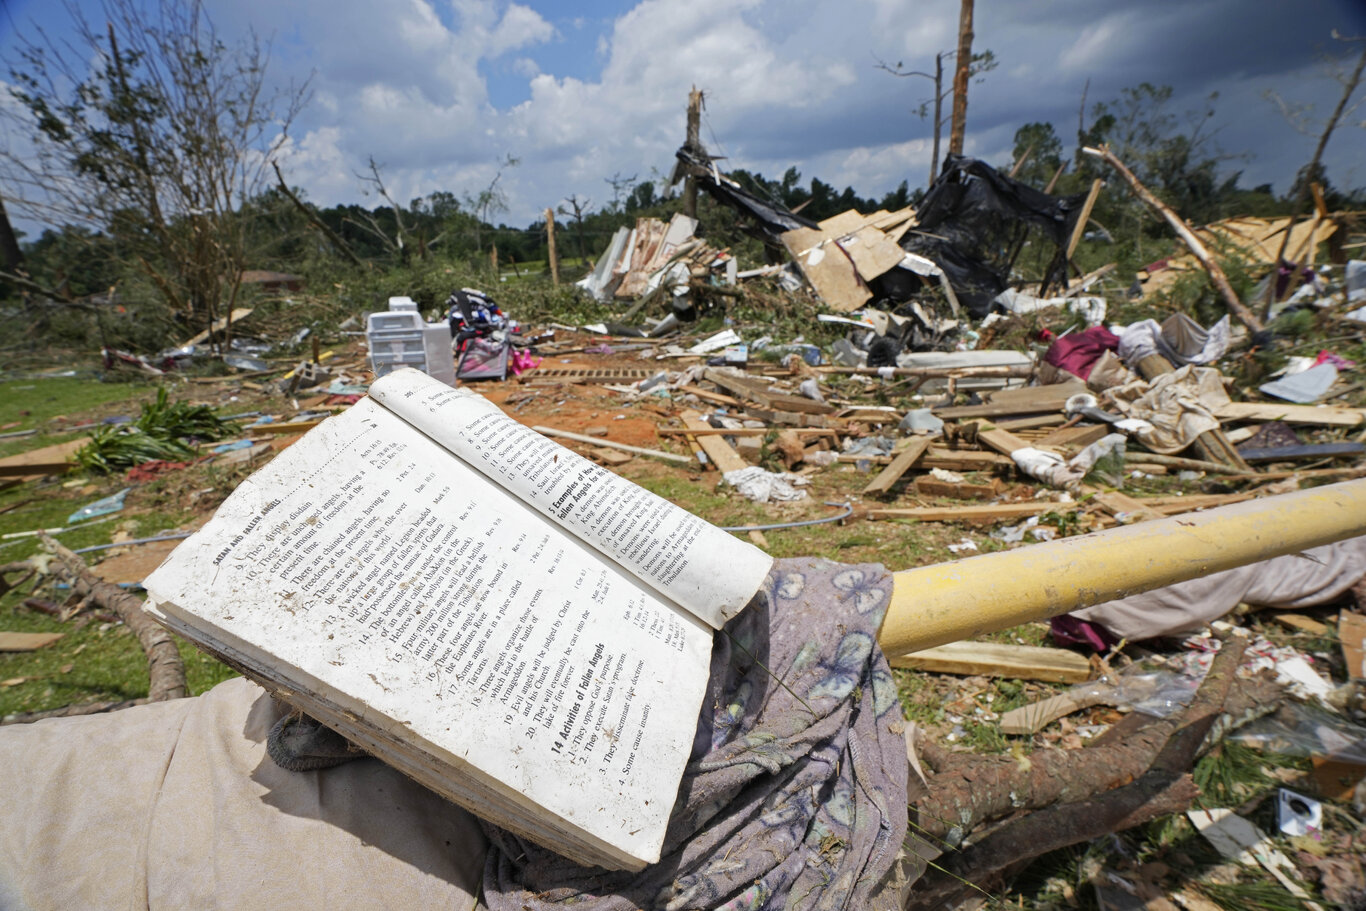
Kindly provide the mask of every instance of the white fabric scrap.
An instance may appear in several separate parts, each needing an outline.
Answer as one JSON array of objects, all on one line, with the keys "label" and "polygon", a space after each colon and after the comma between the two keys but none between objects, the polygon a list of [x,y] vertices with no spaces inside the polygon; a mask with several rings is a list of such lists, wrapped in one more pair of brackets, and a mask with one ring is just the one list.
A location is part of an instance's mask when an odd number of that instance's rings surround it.
[{"label": "white fabric scrap", "polygon": [[1022,473],[1051,486],[1072,490],[1079,488],[1081,481],[1100,459],[1117,450],[1122,455],[1127,439],[1121,434],[1109,434],[1088,446],[1070,460],[1065,460],[1055,453],[1030,447],[1026,447],[1013,451],[1010,455]]},{"label": "white fabric scrap", "polygon": [[723,475],[724,482],[733,487],[745,497],[755,502],[762,503],[773,501],[793,501],[807,498],[807,492],[797,487],[810,483],[807,479],[791,474],[770,472],[757,466],[752,466],[728,472]]}]

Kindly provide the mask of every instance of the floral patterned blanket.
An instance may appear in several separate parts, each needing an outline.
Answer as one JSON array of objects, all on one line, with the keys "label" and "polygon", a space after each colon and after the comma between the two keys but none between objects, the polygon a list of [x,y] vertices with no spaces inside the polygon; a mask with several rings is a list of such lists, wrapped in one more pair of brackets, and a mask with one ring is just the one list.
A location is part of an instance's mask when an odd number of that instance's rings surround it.
[{"label": "floral patterned blanket", "polygon": [[491,911],[540,911],[567,906],[592,911],[644,908],[681,909],[863,909],[896,904],[894,890],[883,889],[906,833],[908,761],[896,688],[875,637],[892,592],[892,576],[878,564],[844,565],[807,557],[778,561],[754,601],[715,637],[709,690],[660,861],[636,874],[585,868],[485,823],[492,845],[485,864],[484,899]]}]

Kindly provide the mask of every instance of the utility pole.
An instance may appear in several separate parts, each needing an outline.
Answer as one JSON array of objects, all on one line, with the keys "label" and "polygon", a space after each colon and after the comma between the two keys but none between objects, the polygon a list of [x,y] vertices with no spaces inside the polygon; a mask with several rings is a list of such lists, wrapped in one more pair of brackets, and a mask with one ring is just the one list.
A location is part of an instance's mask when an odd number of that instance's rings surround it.
[{"label": "utility pole", "polygon": [[973,0],[961,0],[959,37],[954,84],[954,98],[949,153],[961,156],[963,149],[967,103],[967,96],[971,64],[971,48],[973,36]]},{"label": "utility pole", "polygon": [[[700,115],[704,94],[693,85],[689,94],[687,113],[687,127],[685,147],[700,156],[702,152],[700,137]],[[682,207],[682,213],[694,219],[697,215],[697,189],[695,179],[689,175],[685,180]]]}]

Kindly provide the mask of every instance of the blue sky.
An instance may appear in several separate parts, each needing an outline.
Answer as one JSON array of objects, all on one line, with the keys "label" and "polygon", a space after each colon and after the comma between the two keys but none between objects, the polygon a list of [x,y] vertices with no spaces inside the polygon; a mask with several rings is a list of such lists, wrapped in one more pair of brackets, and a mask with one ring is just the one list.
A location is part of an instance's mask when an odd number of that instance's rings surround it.
[{"label": "blue sky", "polygon": [[[923,69],[956,43],[957,0],[595,0],[587,2],[440,0],[206,0],[206,8],[228,39],[253,30],[274,42],[271,76],[280,80],[312,78],[313,97],[280,160],[288,178],[317,203],[367,202],[356,174],[373,154],[399,200],[447,189],[459,195],[482,190],[507,154],[521,161],[501,178],[509,196],[508,223],[525,224],[573,193],[599,204],[611,200],[607,177],[667,173],[682,136],[687,89],[694,83],[708,94],[702,138],[732,166],[778,176],[789,167],[868,196],[925,180],[930,156],[929,126],[912,113],[930,87],[921,80],[893,78],[875,67],[879,59]],[[967,151],[997,165],[1009,160],[1014,131],[1029,121],[1051,121],[1070,147],[1082,88],[1089,78],[1088,102],[1106,100],[1142,80],[1175,87],[1174,112],[1196,108],[1215,91],[1223,149],[1251,156],[1237,162],[1246,186],[1269,182],[1282,191],[1312,153],[1314,139],[1292,130],[1262,94],[1270,88],[1325,115],[1341,93],[1315,56],[1332,45],[1331,30],[1366,35],[1366,5],[1356,0],[1132,0],[1122,4],[1080,0],[977,0],[974,49],[992,49],[1001,65],[970,91]],[[12,59],[15,30],[41,26],[56,37],[67,33],[65,6],[56,0],[0,0],[0,55]],[[1328,148],[1329,177],[1337,186],[1366,186],[1366,109],[1359,109]],[[102,16],[98,2],[77,0],[76,6],[97,22]]]}]

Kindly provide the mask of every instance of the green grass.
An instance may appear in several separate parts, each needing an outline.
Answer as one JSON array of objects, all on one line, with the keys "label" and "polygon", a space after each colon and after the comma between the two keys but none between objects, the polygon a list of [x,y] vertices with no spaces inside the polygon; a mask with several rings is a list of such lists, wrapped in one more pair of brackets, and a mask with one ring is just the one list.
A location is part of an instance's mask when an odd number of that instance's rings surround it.
[{"label": "green grass", "polygon": [[59,431],[48,434],[49,423],[54,417],[63,416],[70,419],[63,424],[76,424],[82,416],[100,417],[121,413],[136,418],[142,403],[152,394],[153,386],[146,382],[104,382],[92,377],[31,377],[0,382],[0,426],[18,422],[6,432],[35,429],[40,433],[29,437],[0,440],[0,458],[70,439],[80,434]]}]

